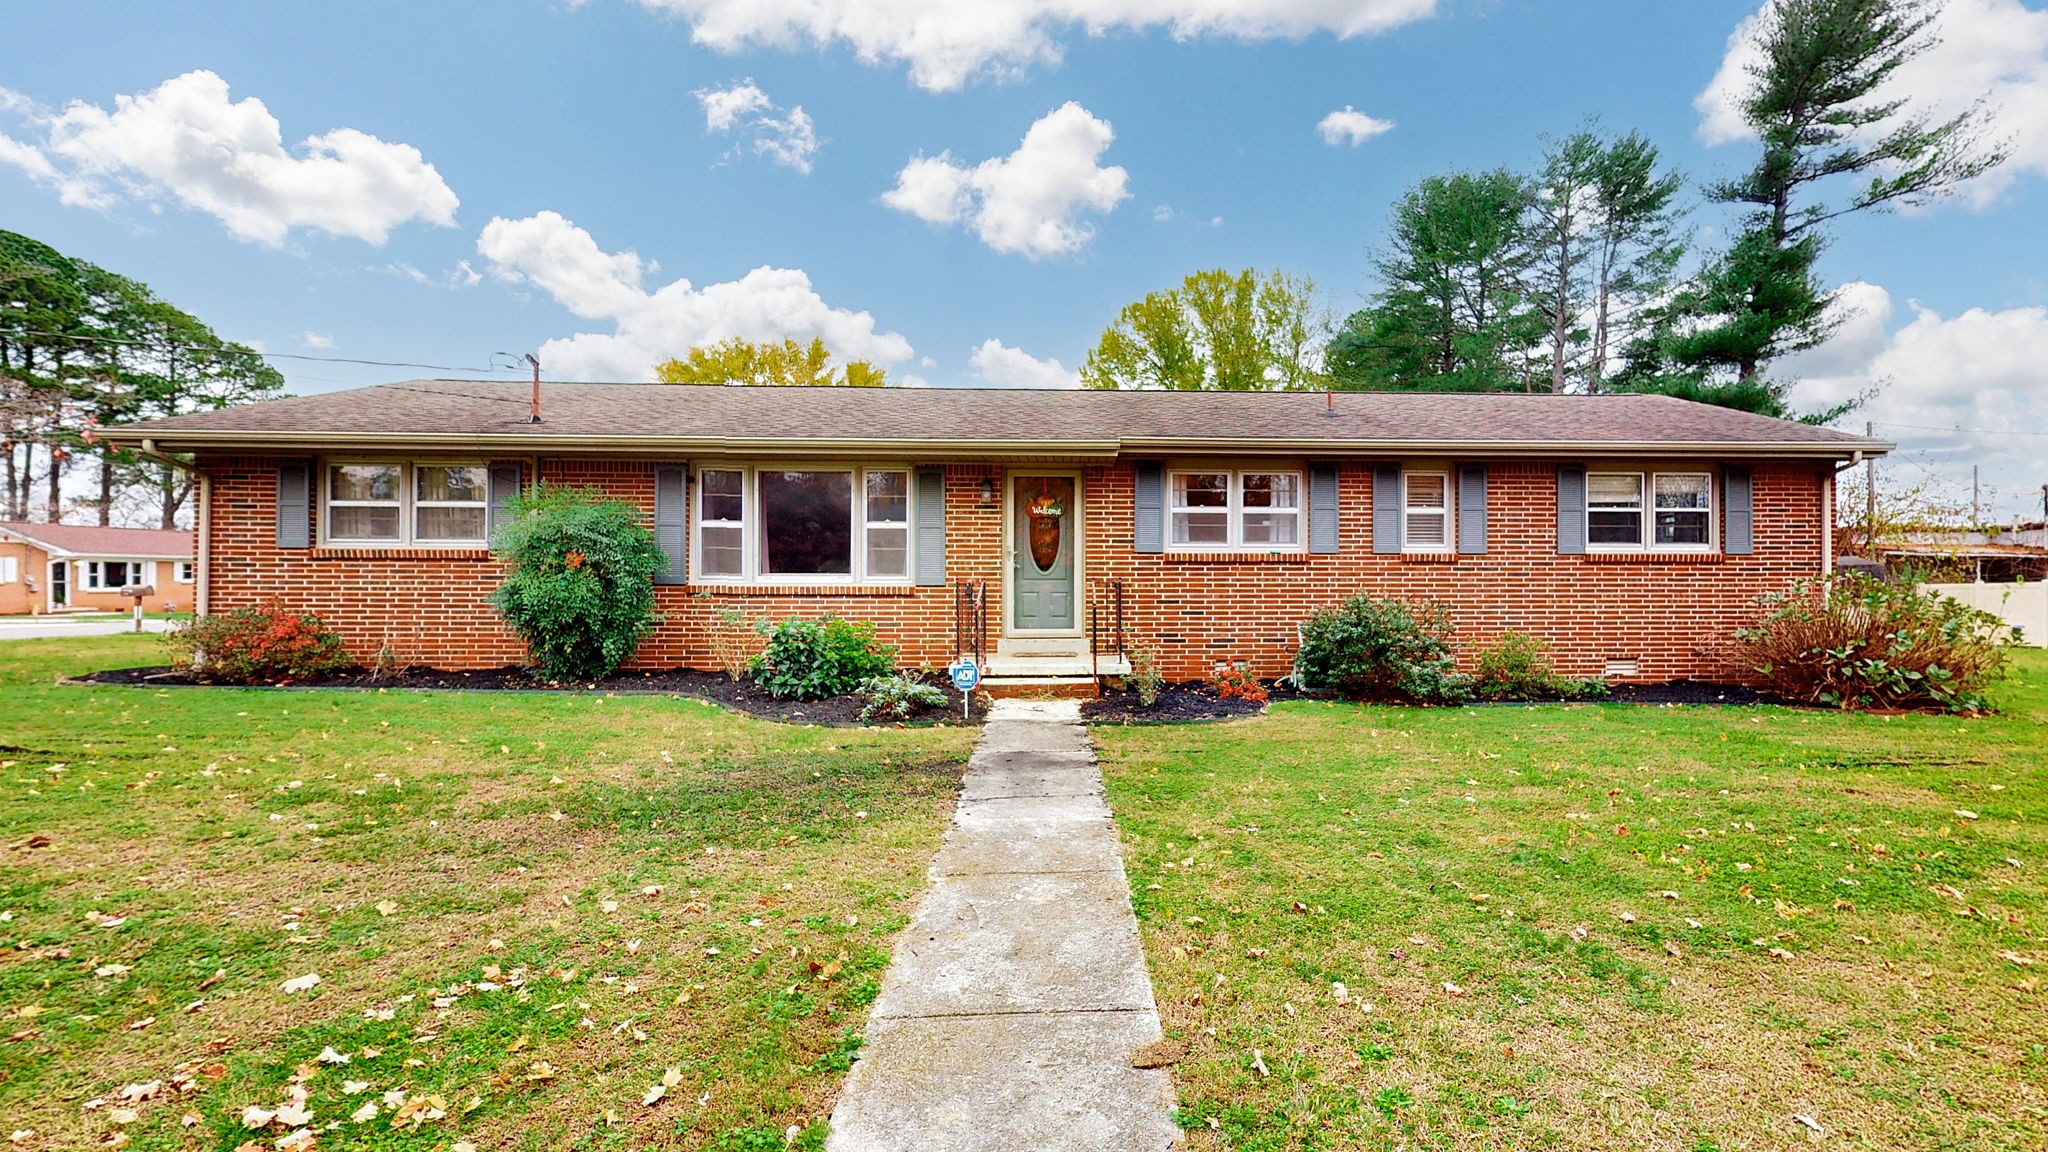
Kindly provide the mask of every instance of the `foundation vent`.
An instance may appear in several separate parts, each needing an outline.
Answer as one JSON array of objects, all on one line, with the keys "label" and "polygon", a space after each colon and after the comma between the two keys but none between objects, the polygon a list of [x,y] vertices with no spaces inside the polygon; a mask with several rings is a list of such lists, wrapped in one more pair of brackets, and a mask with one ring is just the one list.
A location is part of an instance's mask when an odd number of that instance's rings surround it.
[{"label": "foundation vent", "polygon": [[1603,675],[1607,679],[1636,677],[1640,674],[1639,660],[1632,659],[1610,659],[1605,663]]}]

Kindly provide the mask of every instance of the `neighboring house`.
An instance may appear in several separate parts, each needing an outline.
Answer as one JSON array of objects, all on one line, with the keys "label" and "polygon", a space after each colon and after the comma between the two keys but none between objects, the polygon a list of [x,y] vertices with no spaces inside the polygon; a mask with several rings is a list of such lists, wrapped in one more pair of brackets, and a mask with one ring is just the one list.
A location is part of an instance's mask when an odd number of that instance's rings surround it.
[{"label": "neighboring house", "polygon": [[964,649],[988,655],[993,676],[1048,680],[1120,669],[1118,637],[1151,648],[1169,679],[1206,677],[1220,661],[1243,660],[1260,676],[1285,673],[1306,615],[1358,592],[1447,604],[1466,653],[1512,628],[1548,640],[1562,673],[1654,681],[1712,673],[1711,651],[1747,616],[1757,596],[1830,569],[1833,480],[1838,467],[1891,445],[1811,426],[1657,396],[1081,391],[545,384],[535,424],[523,384],[421,380],[276,401],[107,429],[106,440],[148,451],[193,453],[199,473],[201,608],[215,612],[273,597],[326,618],[356,654],[467,668],[518,662],[525,653],[486,601],[501,575],[485,544],[509,497],[533,480],[594,487],[641,507],[670,561],[656,588],[663,622],[636,655],[636,666],[712,668],[719,609],[738,609],[754,620],[832,614],[874,622],[905,665],[944,665]]},{"label": "neighboring house", "polygon": [[135,586],[153,587],[144,604],[149,611],[188,611],[193,608],[197,590],[193,532],[0,521],[0,616],[88,610],[130,610],[136,601],[121,590]]}]

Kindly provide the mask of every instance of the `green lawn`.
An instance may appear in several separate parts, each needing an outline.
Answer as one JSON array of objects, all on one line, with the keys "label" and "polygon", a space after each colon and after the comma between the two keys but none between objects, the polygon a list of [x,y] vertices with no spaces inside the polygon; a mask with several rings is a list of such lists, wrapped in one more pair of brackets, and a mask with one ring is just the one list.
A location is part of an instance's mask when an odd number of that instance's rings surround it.
[{"label": "green lawn", "polygon": [[246,1108],[275,1112],[302,1087],[320,1149],[579,1148],[780,1148],[791,1125],[813,1146],[896,932],[912,907],[948,813],[972,734],[965,730],[833,730],[766,724],[672,698],[85,688],[54,684],[56,674],[160,661],[154,637],[0,642],[0,1129],[36,1131],[10,1148],[76,1148],[126,1138],[133,1149],[273,1147],[290,1125],[243,1126]]},{"label": "green lawn", "polygon": [[1227,726],[1097,729],[1164,1023],[1190,1050],[1173,1071],[1193,1145],[1251,1150],[1340,1148],[1785,1149],[1825,1136],[1827,1147],[2040,1150],[2048,1141],[2048,657],[2027,654],[1993,719],[1851,716],[1771,708],[1687,709],[1602,705],[1427,710],[1293,703]]}]

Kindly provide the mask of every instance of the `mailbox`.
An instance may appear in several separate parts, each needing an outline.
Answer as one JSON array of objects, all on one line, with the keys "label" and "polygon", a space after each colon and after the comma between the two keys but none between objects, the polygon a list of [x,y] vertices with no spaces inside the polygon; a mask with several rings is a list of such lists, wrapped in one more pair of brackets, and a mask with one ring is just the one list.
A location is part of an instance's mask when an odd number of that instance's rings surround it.
[{"label": "mailbox", "polygon": [[154,585],[144,584],[134,584],[125,586],[120,590],[120,594],[137,600],[154,595],[155,591]]}]

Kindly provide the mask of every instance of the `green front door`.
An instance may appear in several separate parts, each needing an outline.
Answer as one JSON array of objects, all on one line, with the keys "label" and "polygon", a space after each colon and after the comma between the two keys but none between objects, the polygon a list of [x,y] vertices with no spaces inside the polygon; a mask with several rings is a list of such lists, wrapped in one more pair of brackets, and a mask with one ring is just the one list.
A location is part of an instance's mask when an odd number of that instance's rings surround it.
[{"label": "green front door", "polygon": [[1071,476],[1012,475],[1010,595],[1012,630],[1023,632],[1071,631],[1077,627],[1075,528],[1079,514],[1077,485]]}]

